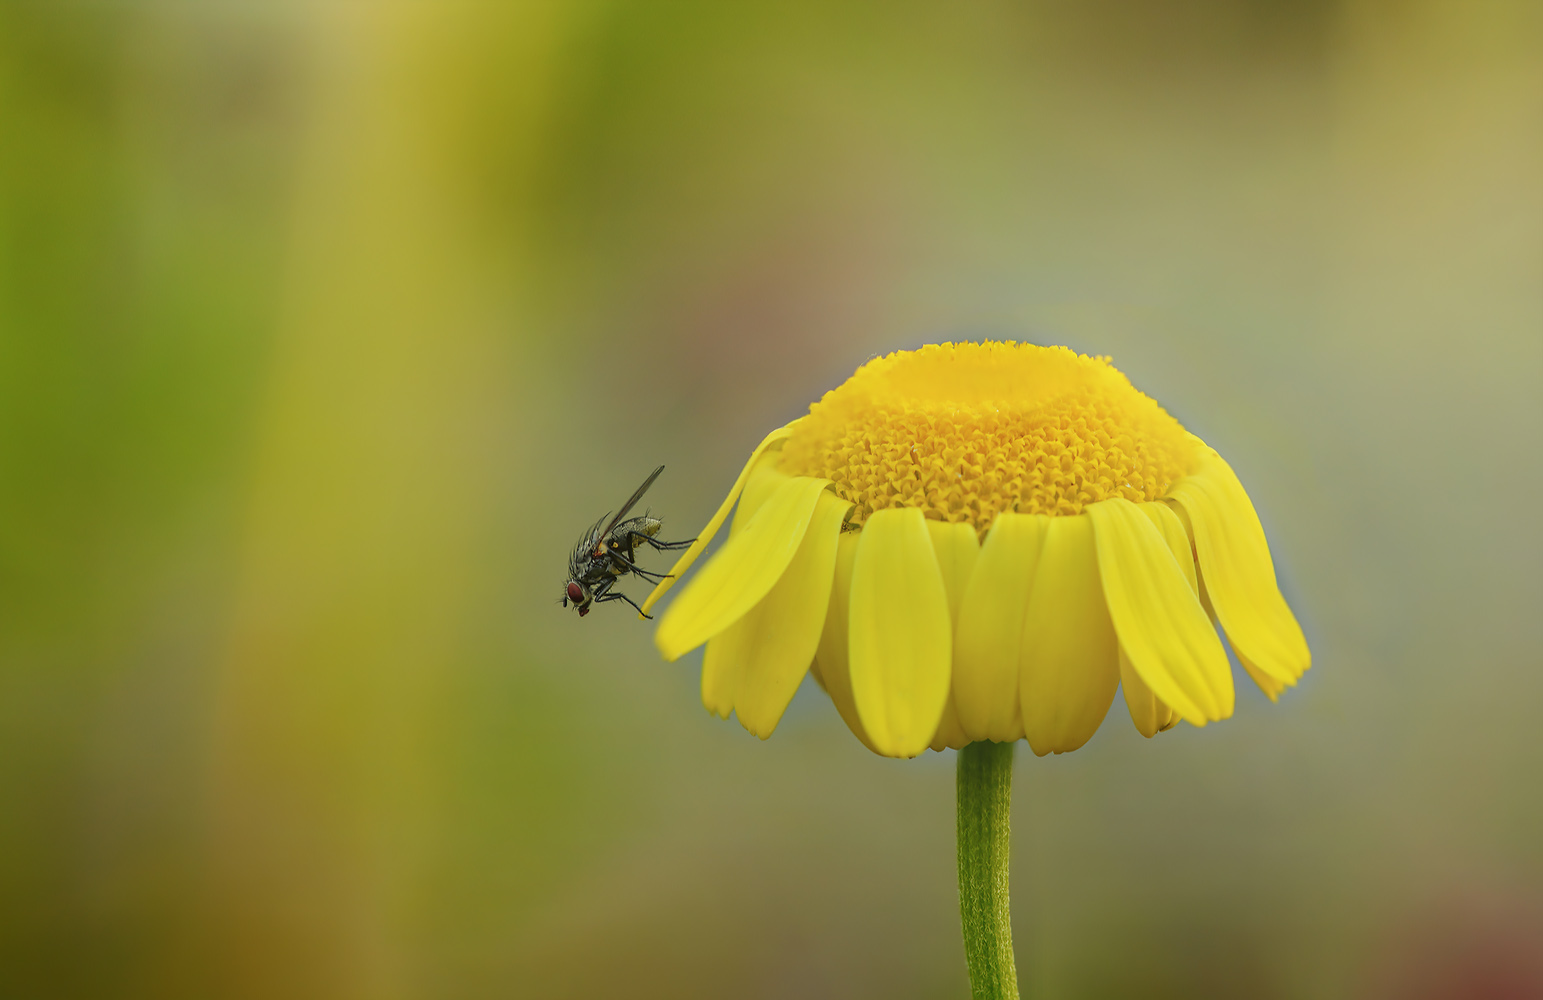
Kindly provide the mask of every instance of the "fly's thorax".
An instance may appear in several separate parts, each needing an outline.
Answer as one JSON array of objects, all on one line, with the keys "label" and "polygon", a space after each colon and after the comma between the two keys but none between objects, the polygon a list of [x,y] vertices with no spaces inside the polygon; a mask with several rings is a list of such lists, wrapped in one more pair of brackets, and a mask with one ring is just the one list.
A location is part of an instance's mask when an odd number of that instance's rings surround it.
[{"label": "fly's thorax", "polygon": [[600,548],[603,543],[602,534],[603,519],[590,528],[579,540],[570,554],[569,567],[569,580],[586,581],[593,579],[599,565],[603,565],[603,556],[600,552]]},{"label": "fly's thorax", "polygon": [[592,554],[596,541],[587,536],[578,543],[570,554],[569,565],[569,579],[574,580],[582,579],[587,573],[589,564],[592,560]]}]

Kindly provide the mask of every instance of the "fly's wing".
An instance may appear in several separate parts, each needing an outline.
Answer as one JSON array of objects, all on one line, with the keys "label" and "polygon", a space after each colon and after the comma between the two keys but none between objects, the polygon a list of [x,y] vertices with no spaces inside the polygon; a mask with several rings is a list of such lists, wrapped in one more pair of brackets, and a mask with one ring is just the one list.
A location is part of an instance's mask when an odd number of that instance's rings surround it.
[{"label": "fly's wing", "polygon": [[630,510],[642,497],[665,468],[662,464],[650,475],[621,508],[605,527],[601,534],[602,538],[608,537],[618,522],[625,517]]}]

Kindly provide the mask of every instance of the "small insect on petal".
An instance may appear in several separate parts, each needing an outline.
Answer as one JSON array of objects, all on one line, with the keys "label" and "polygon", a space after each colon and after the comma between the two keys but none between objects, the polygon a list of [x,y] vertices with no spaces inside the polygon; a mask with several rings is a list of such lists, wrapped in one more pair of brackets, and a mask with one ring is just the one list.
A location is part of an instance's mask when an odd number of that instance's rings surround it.
[{"label": "small insect on petal", "polygon": [[570,554],[563,603],[577,605],[581,618],[595,605],[624,600],[642,615],[642,608],[617,587],[631,575],[651,583],[667,578],[662,574],[647,570],[639,565],[638,556],[648,549],[663,552],[687,548],[695,541],[667,542],[658,537],[662,521],[646,514],[628,519],[628,514],[664,470],[664,466],[658,466],[614,515],[608,512],[586,531]]}]

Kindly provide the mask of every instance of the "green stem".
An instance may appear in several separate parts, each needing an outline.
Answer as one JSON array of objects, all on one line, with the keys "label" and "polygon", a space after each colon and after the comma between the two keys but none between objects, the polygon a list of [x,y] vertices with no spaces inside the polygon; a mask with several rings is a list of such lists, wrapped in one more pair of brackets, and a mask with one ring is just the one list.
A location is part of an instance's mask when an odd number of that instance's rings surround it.
[{"label": "green stem", "polygon": [[958,752],[957,783],[957,843],[961,920],[973,1000],[1018,1000],[1017,979],[1012,945],[1009,904],[1010,807],[1013,743],[974,742]]}]

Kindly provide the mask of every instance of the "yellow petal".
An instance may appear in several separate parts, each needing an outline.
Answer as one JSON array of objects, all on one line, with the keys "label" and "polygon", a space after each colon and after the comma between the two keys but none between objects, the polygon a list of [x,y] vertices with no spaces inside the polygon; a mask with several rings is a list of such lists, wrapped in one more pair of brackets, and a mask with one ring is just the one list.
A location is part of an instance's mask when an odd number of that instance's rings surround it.
[{"label": "yellow petal", "polygon": [[1081,747],[1097,730],[1112,703],[1119,681],[1118,646],[1100,580],[1093,526],[1087,516],[1057,516],[1048,521],[1024,618],[1020,657],[1020,692],[1024,733],[1036,755],[1067,752]]},{"label": "yellow petal", "polygon": [[1015,742],[1025,737],[1022,715],[1021,699],[1014,698],[1012,718],[1003,732],[1003,738],[998,742]]},{"label": "yellow petal", "polygon": [[1169,708],[1155,696],[1151,690],[1135,671],[1123,649],[1119,650],[1119,667],[1122,692],[1134,726],[1144,737],[1150,738],[1163,729],[1170,720],[1173,714]]},{"label": "yellow petal", "polygon": [[849,666],[855,703],[863,724],[878,751],[886,756],[913,757],[927,748],[938,726],[949,689],[951,653],[951,626],[947,594],[922,511],[916,508],[880,509],[869,516],[861,531],[853,569],[849,626]]},{"label": "yellow petal", "polygon": [[[975,529],[969,524],[927,520],[927,526],[942,575],[949,603],[951,622],[957,627],[959,610],[980,549]],[[938,727],[930,744],[931,748],[937,751],[947,748],[960,749],[971,740],[959,726],[951,686]]]},{"label": "yellow petal", "polygon": [[780,470],[780,449],[768,449],[754,462],[739,498],[730,526],[730,539],[742,531],[751,518],[778,488],[791,477]]},{"label": "yellow petal", "polygon": [[959,723],[971,740],[1011,741],[1022,735],[1019,695],[1019,663],[1023,621],[1049,516],[1003,513],[996,518],[982,546],[961,605],[954,647],[954,697]]},{"label": "yellow petal", "polygon": [[853,505],[823,490],[799,549],[774,587],[765,598],[727,631],[745,633],[740,646],[744,656],[733,701],[742,726],[762,739],[770,737],[815,656],[827,612],[842,521]]},{"label": "yellow petal", "polygon": [[745,485],[747,479],[763,453],[774,445],[778,447],[789,437],[798,421],[793,422],[769,433],[754,450],[720,507],[692,544],[677,561],[666,578],[657,585],[641,605],[645,613],[667,592],[694,563],[714,537]]},{"label": "yellow petal", "polygon": [[[1122,648],[1119,653],[1121,689],[1134,725],[1143,736],[1149,738],[1172,727],[1178,718],[1177,714],[1156,696],[1135,671]],[[1198,595],[1199,587],[1188,532],[1177,514],[1166,505],[1159,503],[1143,503],[1138,507],[1158,528],[1190,586]]]},{"label": "yellow petal", "polygon": [[1198,595],[1200,588],[1188,531],[1176,513],[1164,503],[1143,503],[1137,506],[1156,526],[1174,557],[1192,590]]},{"label": "yellow petal", "polygon": [[1233,706],[1233,690],[1228,661],[1213,627],[1154,522],[1133,503],[1117,498],[1088,505],[1084,511],[1093,521],[1102,587],[1118,639],[1135,671],[1159,698],[1195,725],[1230,716]]},{"label": "yellow petal", "polygon": [[961,749],[971,741],[957,721],[957,715],[950,692],[937,728],[929,745],[930,749],[940,752],[945,749]]},{"label": "yellow petal", "polygon": [[1217,616],[1235,651],[1258,681],[1260,673],[1275,680],[1274,690],[1260,682],[1272,694],[1294,683],[1310,667],[1310,654],[1299,625],[1279,591],[1266,538],[1252,503],[1231,468],[1215,452],[1205,448],[1206,457],[1195,473],[1181,480],[1170,489],[1169,498],[1181,505],[1189,518],[1202,581]]},{"label": "yellow petal", "polygon": [[[726,720],[733,710],[740,677],[752,647],[746,645],[754,633],[736,631],[738,626],[755,613],[753,608],[744,618],[707,642],[703,663],[702,692],[704,706]],[[730,523],[729,538],[737,536],[775,490],[790,478],[777,467],[781,449],[769,448],[759,452],[746,467],[745,481]]]},{"label": "yellow petal", "polygon": [[[1278,678],[1266,673],[1244,656],[1238,654],[1239,661],[1253,680],[1267,695],[1273,701],[1278,700],[1278,695],[1284,691],[1288,684]],[[1233,651],[1237,653],[1236,646]]]},{"label": "yellow petal", "polygon": [[671,661],[723,631],[746,614],[772,589],[797,551],[828,480],[796,476],[779,486],[736,537],[730,538],[663,615],[655,634],[656,645],[666,659]]},{"label": "yellow petal", "polygon": [[745,643],[749,635],[731,628],[707,640],[704,654],[701,681],[701,693],[704,707],[725,720],[733,712],[735,696],[747,657]]},{"label": "yellow petal", "polygon": [[878,752],[868,736],[857,712],[850,679],[848,647],[849,641],[849,608],[852,572],[861,531],[841,532],[838,539],[832,587],[824,627],[816,654],[819,671],[826,691],[843,719],[855,736],[873,751]]}]

